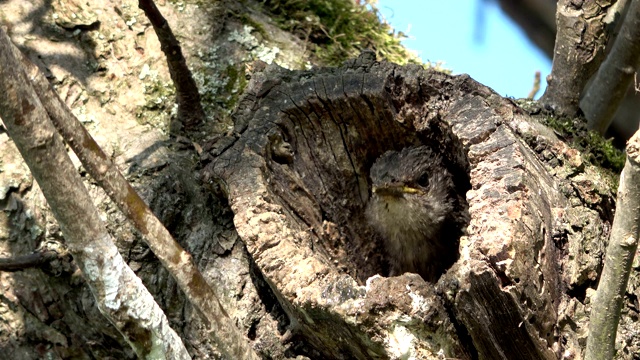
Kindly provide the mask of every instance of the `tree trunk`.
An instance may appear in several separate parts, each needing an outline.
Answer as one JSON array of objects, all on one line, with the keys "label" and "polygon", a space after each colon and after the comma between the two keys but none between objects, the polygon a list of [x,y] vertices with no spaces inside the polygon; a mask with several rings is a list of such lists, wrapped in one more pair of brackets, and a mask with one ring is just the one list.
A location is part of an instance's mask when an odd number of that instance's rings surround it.
[{"label": "tree trunk", "polygon": [[[237,231],[291,318],[293,327],[327,358],[383,358],[410,354],[416,358],[435,357],[440,349],[450,358],[552,359],[568,349],[579,353],[575,336],[558,326],[559,311],[572,299],[562,294],[565,289],[583,286],[591,279],[571,276],[577,271],[596,274],[600,263],[584,261],[583,255],[573,249],[594,244],[602,256],[601,238],[586,238],[567,231],[574,217],[587,217],[599,236],[606,231],[612,197],[606,189],[596,212],[583,205],[569,206],[577,195],[562,187],[573,186],[569,177],[584,171],[585,165],[576,151],[567,147],[548,129],[511,102],[465,76],[453,77],[418,67],[375,62],[369,52],[340,68],[293,72],[271,67],[251,80],[236,121],[236,138],[207,168],[225,183]],[[471,220],[467,235],[461,240],[460,259],[433,287],[410,274],[390,279],[369,277],[387,270],[377,238],[362,215],[369,195],[368,168],[381,153],[421,143],[439,149],[453,169],[459,191],[467,191]],[[395,342],[400,331],[405,341]],[[555,157],[545,159],[551,149]],[[532,151],[527,141],[538,147]],[[565,178],[554,178],[554,172]]]}]

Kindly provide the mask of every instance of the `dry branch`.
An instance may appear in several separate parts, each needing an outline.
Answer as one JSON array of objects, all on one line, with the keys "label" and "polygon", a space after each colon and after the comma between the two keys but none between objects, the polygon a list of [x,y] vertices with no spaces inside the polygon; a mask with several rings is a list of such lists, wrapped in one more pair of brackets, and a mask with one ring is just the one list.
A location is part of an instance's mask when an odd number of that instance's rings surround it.
[{"label": "dry branch", "polygon": [[69,250],[80,267],[102,313],[113,324],[142,359],[191,359],[181,340],[171,328],[165,315],[140,280],[127,265],[115,246],[88,194],[47,114],[34,90],[6,33],[0,27],[0,94],[0,114],[8,132],[34,175],[64,234]]},{"label": "dry branch", "polygon": [[58,258],[58,253],[51,250],[45,250],[43,251],[36,251],[30,254],[23,255],[10,258],[0,258],[0,271],[17,271],[27,269],[27,268],[38,267],[48,263]]},{"label": "dry branch", "polygon": [[638,238],[640,234],[640,130],[628,141],[627,152],[627,161],[621,175],[617,201],[617,209],[606,254],[605,262],[595,297],[592,301],[591,317],[585,357],[586,360],[601,360],[612,359],[615,353],[615,342],[622,305],[630,274],[631,267],[638,244]]},{"label": "dry branch", "polygon": [[535,73],[533,86],[529,93],[527,97],[527,99],[533,100],[536,95],[540,89],[541,75],[540,71],[536,71]]},{"label": "dry branch", "polygon": [[[53,89],[39,69],[24,56],[22,56],[22,66],[26,68],[38,96],[56,128],[74,151],[91,176],[95,179],[119,208],[140,232],[153,252],[176,281],[194,307],[198,309],[206,325],[208,332],[223,353],[232,358],[253,359],[257,357],[247,340],[235,325],[220,302],[217,295],[221,290],[212,288],[195,265],[191,256],[173,238],[169,232],[118,170],[116,166],[104,152]],[[14,45],[13,50],[17,56],[23,55]]]}]

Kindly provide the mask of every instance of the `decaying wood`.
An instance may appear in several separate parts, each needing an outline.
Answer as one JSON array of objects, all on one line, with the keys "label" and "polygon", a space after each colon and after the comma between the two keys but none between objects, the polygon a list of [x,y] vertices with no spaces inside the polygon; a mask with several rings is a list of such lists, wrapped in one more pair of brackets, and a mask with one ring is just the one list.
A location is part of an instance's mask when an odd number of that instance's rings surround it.
[{"label": "decaying wood", "polygon": [[[553,359],[567,352],[579,355],[585,340],[575,330],[584,324],[567,324],[567,311],[584,314],[584,307],[576,306],[576,293],[592,284],[598,271],[613,198],[610,190],[576,152],[522,109],[466,76],[455,77],[409,65],[405,67],[375,61],[369,52],[341,68],[291,72],[271,65],[264,73],[255,74],[236,114],[235,134],[216,143],[206,173],[211,181],[219,181],[227,192],[237,231],[290,318],[290,330],[304,338],[327,358],[395,358],[408,354],[421,358],[437,357],[438,352],[453,358]],[[471,218],[467,235],[461,239],[460,260],[433,286],[410,274],[392,278],[370,277],[378,273],[385,275],[386,267],[379,241],[363,219],[363,210],[369,195],[368,168],[382,152],[424,142],[440,149],[455,174],[458,188],[467,193]]]},{"label": "decaying wood", "polygon": [[[585,344],[591,297],[599,275],[613,204],[610,184],[577,153],[518,107],[470,79],[362,60],[342,69],[319,69],[297,74],[271,67],[268,73],[256,74],[235,120],[236,134],[214,143],[195,144],[164,138],[161,124],[145,125],[152,116],[144,110],[143,90],[167,83],[169,77],[154,34],[133,0],[114,6],[93,3],[91,9],[66,8],[67,1],[4,2],[0,10],[13,26],[12,39],[40,65],[70,108],[96,119],[86,125],[178,242],[191,254],[207,281],[219,285],[230,314],[261,357],[275,359],[308,358],[400,358],[411,351],[417,358],[428,358],[439,352],[456,358],[513,358],[514,343],[525,354],[579,359]],[[368,193],[367,170],[383,150],[425,142],[456,152],[448,162],[459,165],[460,188],[467,188],[472,218],[468,236],[462,239],[460,260],[434,287],[413,275],[367,278],[373,274],[387,275],[384,254],[360,214]],[[13,359],[64,358],[136,358],[119,333],[100,313],[69,256],[47,268],[0,274],[2,288],[0,352]],[[214,138],[228,132],[224,111],[236,103],[218,101],[244,88],[244,63],[258,58],[264,47],[281,49],[275,61],[291,68],[306,62],[304,46],[279,30],[248,2],[224,1],[212,4],[167,4],[160,8],[175,28],[191,67],[210,74],[204,105],[223,123],[207,124],[200,130]],[[95,182],[85,181],[127,262],[151,292],[195,359],[214,359],[220,356],[203,331],[204,327],[175,282]],[[41,243],[61,239],[60,231],[11,140],[0,130],[0,247],[4,257],[33,252]],[[637,330],[640,264],[634,263],[618,335],[617,358],[632,359],[640,348]],[[215,161],[220,175],[236,190],[230,200],[236,212],[235,224],[226,199],[197,177],[199,145],[206,150],[199,162]],[[289,107],[290,126],[267,122],[294,100],[305,113]],[[258,178],[234,176],[229,171],[254,164],[257,168],[240,171]],[[141,79],[144,63],[160,75]],[[245,15],[262,25],[253,31],[243,20]],[[343,86],[343,77],[362,86]],[[251,193],[251,185],[262,189],[262,195]],[[225,160],[246,162],[226,167]],[[169,118],[168,106],[157,111]],[[372,127],[370,113],[377,114]]]}]

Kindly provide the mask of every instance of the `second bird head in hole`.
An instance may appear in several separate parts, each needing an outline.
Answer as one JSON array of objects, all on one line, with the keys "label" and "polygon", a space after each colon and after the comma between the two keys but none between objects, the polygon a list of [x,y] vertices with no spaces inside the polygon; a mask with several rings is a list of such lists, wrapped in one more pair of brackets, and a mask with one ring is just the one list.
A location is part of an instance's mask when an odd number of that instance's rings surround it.
[{"label": "second bird head in hole", "polygon": [[366,216],[369,223],[381,235],[390,266],[390,275],[394,276],[409,272],[420,274],[425,281],[434,282],[458,259],[460,238],[468,221],[467,208],[463,206],[464,194],[460,194],[456,188],[452,173],[445,165],[441,157],[429,147],[424,145],[404,148],[400,151],[388,151],[378,158],[371,168],[372,192],[366,208]]}]

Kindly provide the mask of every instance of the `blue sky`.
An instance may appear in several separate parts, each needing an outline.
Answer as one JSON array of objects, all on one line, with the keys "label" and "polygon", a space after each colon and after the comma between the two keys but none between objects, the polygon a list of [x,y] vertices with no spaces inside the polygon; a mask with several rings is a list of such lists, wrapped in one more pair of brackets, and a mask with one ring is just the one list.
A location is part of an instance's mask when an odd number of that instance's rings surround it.
[{"label": "blue sky", "polygon": [[[454,74],[468,73],[476,80],[492,88],[503,96],[510,96],[518,98],[526,97],[533,85],[535,71],[542,71],[541,89],[536,96],[541,96],[546,85],[545,77],[551,72],[551,61],[531,43],[521,30],[503,13],[497,4],[492,1],[469,0],[379,0],[377,6],[383,16],[396,30],[405,32],[410,37],[402,42],[405,46],[418,52],[423,61],[444,62],[444,67],[452,70]],[[477,18],[480,10],[484,17],[484,26],[480,28]],[[477,35],[478,29],[482,35]]]}]

